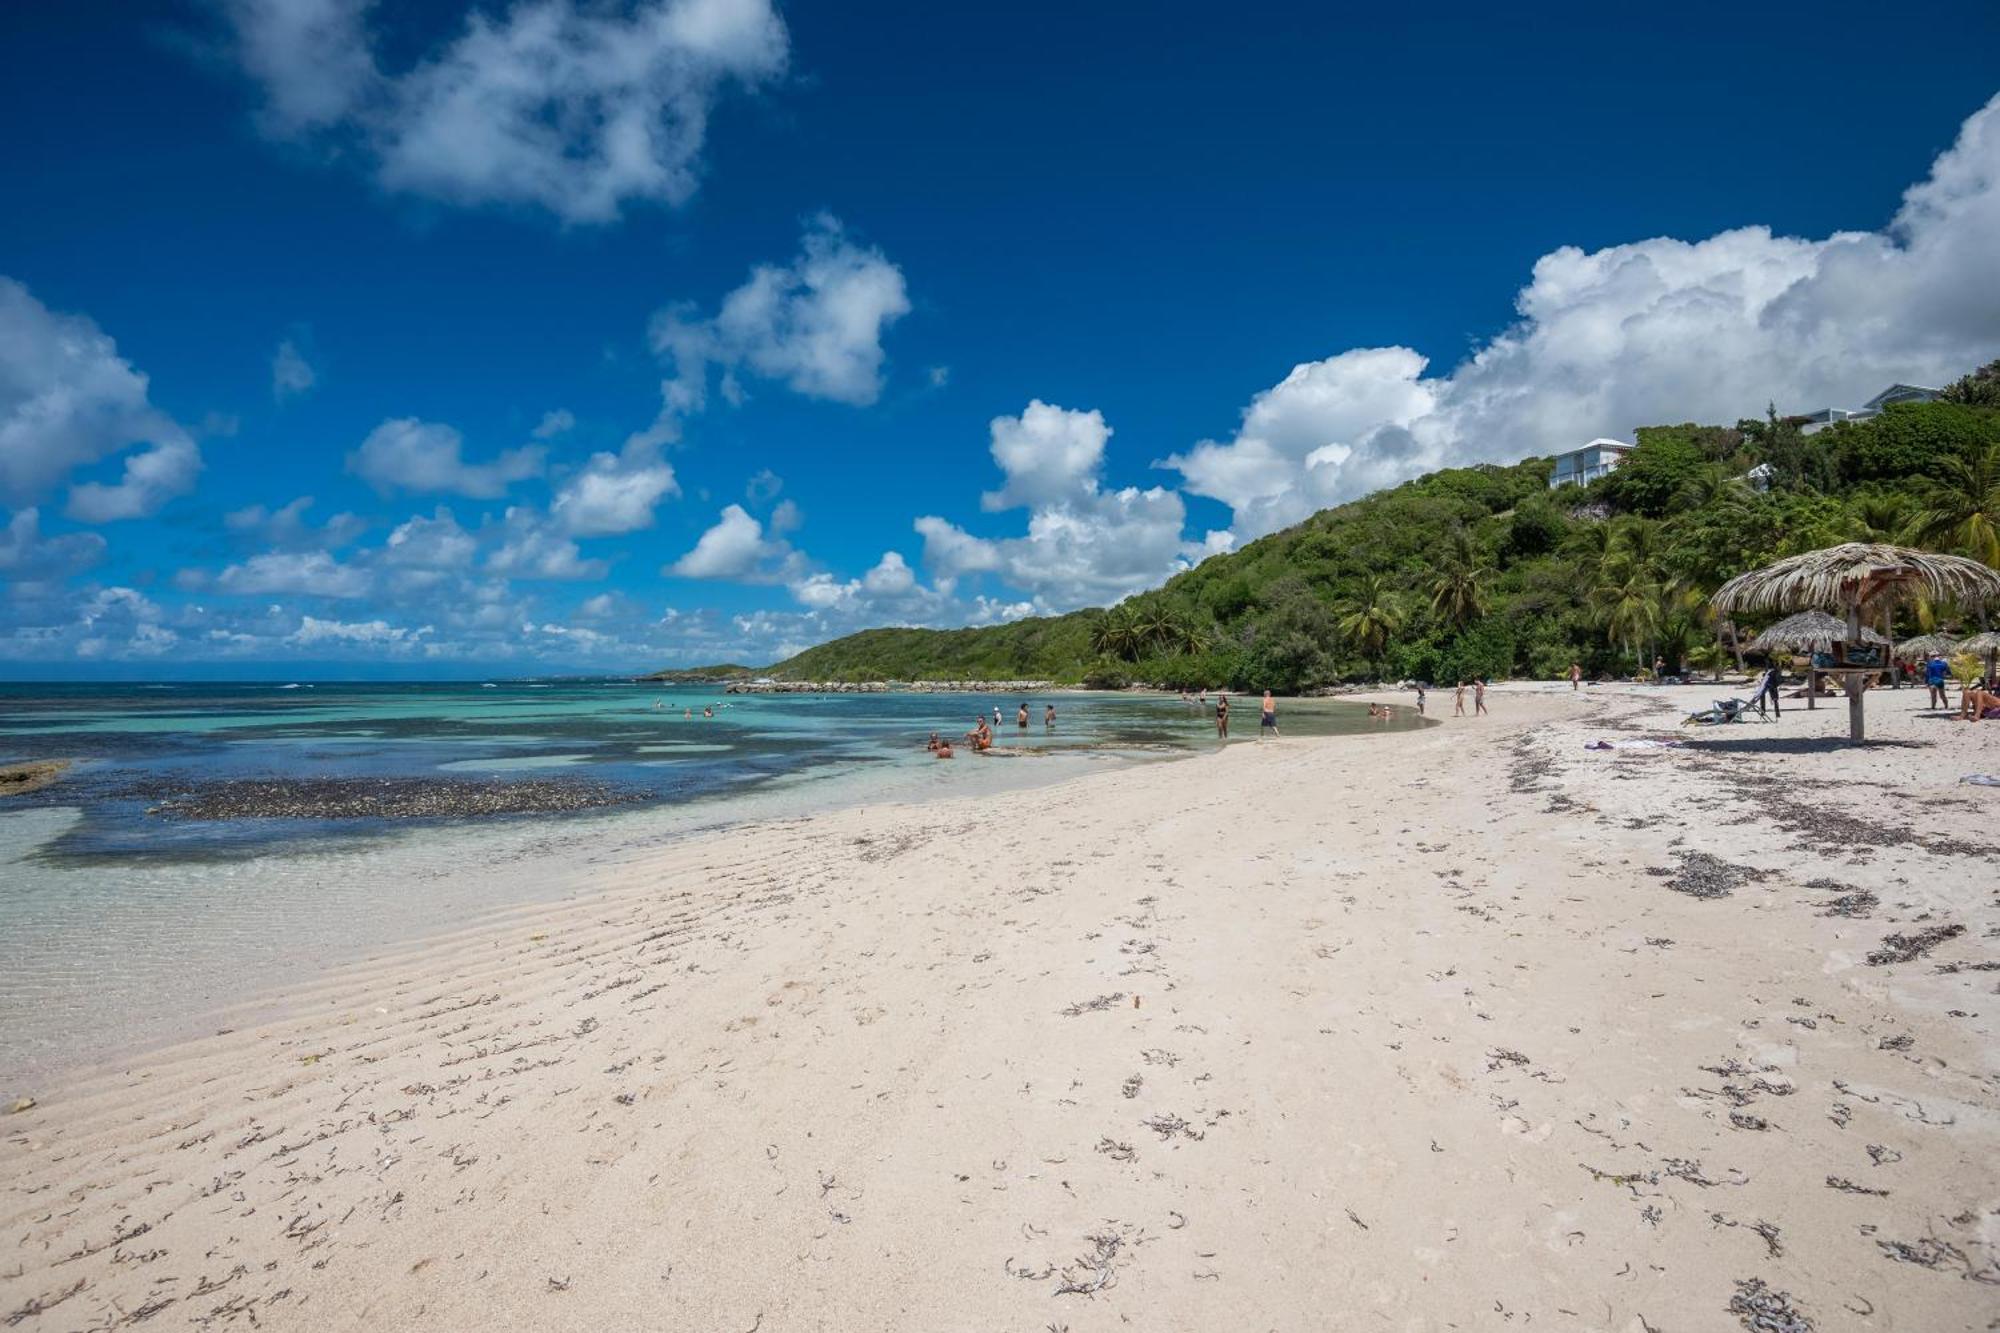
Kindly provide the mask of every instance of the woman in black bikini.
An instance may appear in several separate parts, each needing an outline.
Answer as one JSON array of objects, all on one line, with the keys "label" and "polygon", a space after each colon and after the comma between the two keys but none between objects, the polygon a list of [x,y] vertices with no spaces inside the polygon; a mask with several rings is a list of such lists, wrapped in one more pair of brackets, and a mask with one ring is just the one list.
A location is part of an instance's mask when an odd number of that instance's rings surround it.
[{"label": "woman in black bikini", "polygon": [[1229,702],[1226,694],[1219,694],[1215,712],[1218,738],[1226,740],[1228,736]]}]

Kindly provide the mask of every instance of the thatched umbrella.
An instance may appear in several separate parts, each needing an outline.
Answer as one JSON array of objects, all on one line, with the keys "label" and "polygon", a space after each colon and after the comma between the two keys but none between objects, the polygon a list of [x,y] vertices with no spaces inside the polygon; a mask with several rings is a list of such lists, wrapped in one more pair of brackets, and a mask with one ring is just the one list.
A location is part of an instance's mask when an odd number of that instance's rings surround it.
[{"label": "thatched umbrella", "polygon": [[[1788,558],[1727,581],[1710,600],[1717,612],[1794,610],[1836,605],[1847,613],[1843,648],[1863,645],[1861,618],[1912,597],[1976,602],[2000,598],[2000,572],[1976,560],[1878,543],[1849,543]],[[1851,740],[1865,739],[1862,675],[1852,669],[1841,672],[1849,699]]]},{"label": "thatched umbrella", "polygon": [[1948,656],[1957,649],[1959,641],[1951,636],[1939,633],[1934,633],[1905,640],[1899,647],[1904,656],[1899,660],[1924,659],[1934,655]]},{"label": "thatched umbrella", "polygon": [[[1824,650],[1846,639],[1847,626],[1845,621],[1823,610],[1810,610],[1795,614],[1777,622],[1760,633],[1746,645],[1746,650],[1768,653]],[[1887,642],[1877,631],[1865,628],[1862,632],[1867,642],[1882,643]]]},{"label": "thatched umbrella", "polygon": [[1969,652],[1974,654],[1985,653],[1987,657],[1987,678],[1992,678],[1996,673],[1996,659],[2000,657],[2000,632],[1987,631],[1971,637],[1957,645],[1958,651]]}]

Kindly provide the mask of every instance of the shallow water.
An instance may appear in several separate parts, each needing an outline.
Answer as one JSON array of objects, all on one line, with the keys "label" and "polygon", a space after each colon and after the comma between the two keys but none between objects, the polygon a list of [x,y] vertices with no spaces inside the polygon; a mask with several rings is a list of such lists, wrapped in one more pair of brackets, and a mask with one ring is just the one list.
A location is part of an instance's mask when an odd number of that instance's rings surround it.
[{"label": "shallow water", "polygon": [[[857,802],[973,794],[1047,782],[1103,765],[1164,760],[1215,744],[1206,711],[1169,697],[1064,693],[1030,698],[1032,726],[1014,726],[1018,695],[721,695],[717,690],[604,682],[460,684],[83,686],[0,685],[0,761],[66,757],[77,765],[61,783],[0,805],[0,1094],[10,1095],[54,1071],[200,1030],[199,1016],[365,952],[457,925],[487,910],[560,896],[578,886],[591,862],[712,826]],[[175,818],[176,799],[228,796],[231,782],[268,790],[269,779],[347,789],[374,779],[435,780],[442,799],[465,783],[589,783],[620,804],[578,813],[418,819]],[[923,749],[930,730],[955,737],[997,704],[1004,710],[996,754],[939,763]],[[1379,730],[1360,705],[1318,703],[1284,708],[1288,735]],[[1255,739],[1254,706],[1238,714],[1239,741]],[[1058,726],[1042,726],[1043,703],[1057,704]]]}]

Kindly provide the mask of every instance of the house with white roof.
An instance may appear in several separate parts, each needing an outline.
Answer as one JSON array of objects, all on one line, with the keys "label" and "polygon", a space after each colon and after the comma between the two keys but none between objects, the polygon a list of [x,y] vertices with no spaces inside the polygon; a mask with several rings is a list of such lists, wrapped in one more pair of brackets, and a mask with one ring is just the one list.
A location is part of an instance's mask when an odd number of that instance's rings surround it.
[{"label": "house with white roof", "polygon": [[1825,407],[1809,413],[1799,414],[1794,418],[1802,423],[1802,433],[1810,435],[1838,421],[1862,420],[1880,415],[1887,407],[1903,403],[1926,402],[1937,399],[1942,391],[1931,387],[1896,382],[1856,409]]},{"label": "house with white roof", "polygon": [[1610,438],[1597,438],[1582,447],[1556,455],[1549,483],[1550,488],[1586,484],[1613,471],[1634,448],[1633,444]]}]

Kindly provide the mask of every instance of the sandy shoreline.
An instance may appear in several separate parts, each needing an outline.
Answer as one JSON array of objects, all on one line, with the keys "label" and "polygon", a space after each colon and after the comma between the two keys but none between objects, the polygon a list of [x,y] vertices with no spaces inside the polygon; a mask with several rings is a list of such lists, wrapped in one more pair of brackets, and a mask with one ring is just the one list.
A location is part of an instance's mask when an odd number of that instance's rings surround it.
[{"label": "sandy shoreline", "polygon": [[1842,750],[1843,708],[1733,729],[1700,747],[1585,751],[1587,741],[1643,738],[1706,695],[1705,691],[1495,691],[1495,716],[1416,732],[1251,746],[974,800],[852,809],[706,834],[601,873],[601,893],[530,908],[333,975],[288,999],[288,1014],[41,1091],[38,1107],[0,1120],[0,1319],[15,1327],[490,1328],[1414,1328],[1736,1329],[1792,1309],[1818,1329],[1985,1329],[2000,1305],[2000,1048],[1995,1041],[2000,792],[1954,785],[1961,772],[2000,770],[2000,730],[1930,720],[1912,691],[1871,695],[1870,735],[1908,743]]}]

